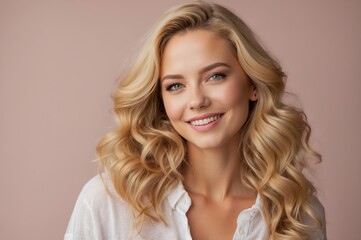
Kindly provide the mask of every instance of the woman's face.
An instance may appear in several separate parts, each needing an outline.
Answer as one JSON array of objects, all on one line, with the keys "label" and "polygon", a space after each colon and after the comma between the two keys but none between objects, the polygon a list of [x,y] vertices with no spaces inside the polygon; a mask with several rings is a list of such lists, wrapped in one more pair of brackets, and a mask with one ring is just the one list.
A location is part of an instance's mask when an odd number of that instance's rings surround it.
[{"label": "woman's face", "polygon": [[172,125],[179,134],[191,145],[198,148],[205,149],[224,147],[230,144],[239,144],[240,130],[248,117],[250,100],[256,100],[255,91],[246,76],[229,44],[226,40],[207,30],[194,30],[183,33],[178,33],[170,39],[165,48],[161,63],[161,71],[160,76],[162,97],[167,115]]}]

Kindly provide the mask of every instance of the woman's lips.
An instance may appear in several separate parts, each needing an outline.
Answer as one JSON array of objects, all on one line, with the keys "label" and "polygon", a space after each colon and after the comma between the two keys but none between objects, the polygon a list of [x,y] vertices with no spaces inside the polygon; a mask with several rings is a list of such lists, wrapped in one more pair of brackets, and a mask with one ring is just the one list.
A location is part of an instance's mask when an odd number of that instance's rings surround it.
[{"label": "woman's lips", "polygon": [[208,114],[193,118],[188,121],[187,121],[193,129],[197,131],[202,132],[208,131],[215,127],[221,120],[223,113],[218,113],[214,114]]},{"label": "woman's lips", "polygon": [[206,125],[219,119],[222,115],[220,114],[221,115],[217,115],[206,118],[201,119],[197,120],[190,121],[191,124],[195,126],[199,126]]}]

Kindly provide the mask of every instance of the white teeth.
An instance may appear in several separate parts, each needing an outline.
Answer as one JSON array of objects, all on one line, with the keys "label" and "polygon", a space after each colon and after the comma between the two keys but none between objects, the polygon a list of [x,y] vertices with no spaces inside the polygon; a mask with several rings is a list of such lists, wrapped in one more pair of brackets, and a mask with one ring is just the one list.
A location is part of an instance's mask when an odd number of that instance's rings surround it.
[{"label": "white teeth", "polygon": [[210,123],[211,122],[215,121],[221,117],[221,115],[216,115],[218,116],[213,116],[209,118],[198,120],[192,121],[191,124],[195,126],[205,125]]}]

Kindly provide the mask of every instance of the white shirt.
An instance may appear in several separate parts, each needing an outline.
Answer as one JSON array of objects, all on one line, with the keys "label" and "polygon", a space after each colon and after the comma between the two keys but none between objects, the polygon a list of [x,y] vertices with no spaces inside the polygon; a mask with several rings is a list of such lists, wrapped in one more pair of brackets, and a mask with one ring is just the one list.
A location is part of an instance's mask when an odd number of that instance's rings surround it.
[{"label": "white shirt", "polygon": [[[65,240],[79,240],[83,239],[90,240],[101,240],[131,239],[132,224],[134,217],[131,209],[128,204],[121,199],[116,193],[109,179],[103,176],[105,187],[100,176],[96,176],[85,185],[79,196],[74,209],[64,237]],[[162,240],[171,240],[175,239],[184,240],[192,240],[186,214],[191,204],[191,199],[181,183],[171,191],[163,205],[168,227],[161,222],[144,222],[140,233],[134,232],[133,239]],[[268,239],[269,236],[267,227],[261,211],[261,203],[258,196],[255,203],[252,207],[242,211],[238,216],[236,232],[234,233],[233,240],[257,240]],[[324,210],[317,198],[314,198],[313,204],[319,217],[324,221]],[[314,232],[311,239],[326,239],[326,232],[324,228],[323,232]],[[108,189],[109,193],[105,190]]]}]

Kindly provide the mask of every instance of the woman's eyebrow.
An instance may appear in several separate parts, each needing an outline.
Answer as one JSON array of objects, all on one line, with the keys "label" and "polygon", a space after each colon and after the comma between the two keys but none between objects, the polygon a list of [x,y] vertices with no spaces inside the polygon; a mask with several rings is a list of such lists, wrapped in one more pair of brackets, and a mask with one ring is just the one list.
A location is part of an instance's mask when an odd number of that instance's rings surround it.
[{"label": "woman's eyebrow", "polygon": [[162,82],[166,79],[183,79],[183,76],[179,74],[174,74],[176,75],[167,75],[162,78],[161,81]]},{"label": "woman's eyebrow", "polygon": [[225,66],[230,68],[231,67],[227,64],[222,62],[217,62],[215,63],[210,65],[203,68],[199,71],[199,75],[200,75],[214,68],[221,66]]},{"label": "woman's eyebrow", "polygon": [[[217,62],[203,68],[199,71],[199,75],[200,75],[214,68],[221,66],[225,66],[230,68],[231,67],[227,64],[222,62]],[[161,82],[165,80],[166,79],[181,79],[185,78],[181,75],[179,74],[175,74],[173,75],[168,75],[164,76],[161,80]]]}]

